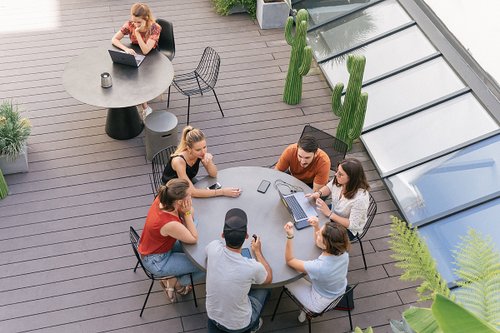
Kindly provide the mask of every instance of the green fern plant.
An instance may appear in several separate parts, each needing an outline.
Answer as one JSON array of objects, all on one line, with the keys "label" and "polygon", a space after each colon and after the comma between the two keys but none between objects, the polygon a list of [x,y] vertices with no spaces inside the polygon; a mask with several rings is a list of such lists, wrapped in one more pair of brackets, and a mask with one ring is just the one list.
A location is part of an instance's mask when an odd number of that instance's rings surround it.
[{"label": "green fern plant", "polygon": [[22,152],[23,147],[27,140],[31,132],[31,125],[28,119],[21,117],[19,108],[11,101],[3,101],[0,105],[0,155],[6,156],[8,159],[13,160]]},{"label": "green fern plant", "polygon": [[400,261],[396,265],[404,270],[401,280],[423,280],[417,291],[421,300],[434,300],[433,305],[431,309],[413,307],[405,311],[403,316],[416,332],[458,332],[450,330],[461,326],[464,330],[468,327],[473,330],[468,332],[497,332],[500,327],[500,254],[495,251],[490,237],[483,237],[473,230],[469,230],[467,235],[461,238],[461,242],[454,253],[457,266],[455,272],[460,280],[459,284],[460,288],[452,295],[444,280],[439,273],[425,241],[419,237],[417,228],[413,228],[396,217],[392,216],[391,237],[390,244],[394,253],[393,257]]}]

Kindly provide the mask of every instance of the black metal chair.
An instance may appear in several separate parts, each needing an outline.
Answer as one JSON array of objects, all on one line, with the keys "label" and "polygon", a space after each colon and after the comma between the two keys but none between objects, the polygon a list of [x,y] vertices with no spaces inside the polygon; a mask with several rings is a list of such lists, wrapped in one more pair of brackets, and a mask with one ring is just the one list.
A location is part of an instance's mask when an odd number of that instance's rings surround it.
[{"label": "black metal chair", "polygon": [[364,237],[373,221],[377,211],[377,206],[376,202],[370,192],[369,195],[369,206],[367,212],[367,219],[366,223],[363,228],[362,232],[357,234],[351,242],[351,243],[358,242],[359,242],[362,254],[364,265],[365,270],[367,270],[367,266],[363,247],[362,242],[362,238]]},{"label": "black metal chair", "polygon": [[[154,281],[168,278],[172,278],[175,276],[156,276],[144,267],[141,257],[138,251],[138,244],[140,238],[138,234],[132,226],[130,226],[130,240],[132,248],[137,259],[137,263],[134,269],[135,273],[140,264],[149,279],[151,279],[151,283],[145,300],[140,313],[140,317],[142,317],[143,312],[147,303],[149,297],[154,283]],[[195,306],[198,307],[197,302],[192,274],[188,274],[190,275],[191,284],[193,295]]]},{"label": "black metal chair", "polygon": [[162,183],[162,177],[165,167],[170,161],[170,156],[174,153],[178,146],[168,146],[154,155],[151,162],[152,164],[152,172],[153,173],[149,174],[152,191],[153,196],[156,197],[158,189]]},{"label": "black metal chair", "polygon": [[158,42],[158,48],[160,52],[167,56],[170,61],[172,61],[175,55],[175,43],[173,25],[172,23],[163,19],[157,19],[156,22],[160,25],[162,29]]},{"label": "black metal chair", "polygon": [[[216,100],[222,115],[224,118],[224,114],[215,91],[214,88],[217,82],[220,64],[220,57],[216,51],[210,47],[206,47],[197,68],[193,71],[185,74],[175,75],[174,79],[172,83],[180,93],[188,97],[187,125],[189,125],[190,109],[190,100],[191,96],[201,94],[207,91],[213,91]],[[169,106],[170,92],[171,85],[168,90],[167,109]]]},{"label": "black metal chair", "polygon": [[338,165],[345,157],[348,147],[346,143],[335,137],[308,124],[304,126],[301,136],[302,137],[305,135],[309,135],[315,138],[318,143],[319,148],[323,150],[329,156],[331,164],[330,170],[336,171]]},{"label": "black metal chair", "polygon": [[309,333],[311,333],[311,322],[312,318],[318,317],[329,311],[334,309],[344,296],[346,296],[347,304],[346,309],[348,312],[351,332],[353,328],[351,313],[351,309],[354,308],[354,303],[350,304],[353,300],[352,294],[354,289],[356,288],[358,284],[348,285],[345,292],[330,303],[323,311],[319,312],[313,312],[306,308],[285,286],[282,289],[272,316],[271,321],[273,321],[282,297],[283,293],[286,293],[294,303],[298,306],[301,311],[305,312],[308,321],[308,325]]}]

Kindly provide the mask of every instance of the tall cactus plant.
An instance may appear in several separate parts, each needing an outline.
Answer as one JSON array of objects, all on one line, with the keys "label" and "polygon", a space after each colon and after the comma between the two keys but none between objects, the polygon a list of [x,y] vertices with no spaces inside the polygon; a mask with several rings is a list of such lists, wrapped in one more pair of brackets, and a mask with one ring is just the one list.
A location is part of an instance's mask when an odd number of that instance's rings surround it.
[{"label": "tall cactus plant", "polygon": [[350,75],[343,103],[341,102],[341,98],[344,87],[343,83],[337,83],[333,89],[332,98],[332,110],[336,116],[340,117],[340,122],[337,128],[336,137],[345,142],[348,146],[348,150],[351,150],[353,141],[360,136],[364,122],[368,99],[368,93],[361,93],[364,70],[366,62],[366,58],[361,55],[355,55],[349,54],[347,61],[347,68]]},{"label": "tall cactus plant", "polygon": [[8,187],[4,177],[1,168],[0,170],[0,199],[2,199],[6,197],[8,193]]},{"label": "tall cactus plant", "polygon": [[302,77],[308,73],[311,65],[312,57],[312,52],[311,47],[306,45],[306,36],[308,24],[308,12],[304,8],[298,11],[296,18],[296,23],[295,36],[293,33],[293,17],[288,17],[285,27],[285,37],[288,44],[292,47],[289,65],[284,90],[283,101],[288,104],[293,105],[299,104],[301,100],[302,90]]}]

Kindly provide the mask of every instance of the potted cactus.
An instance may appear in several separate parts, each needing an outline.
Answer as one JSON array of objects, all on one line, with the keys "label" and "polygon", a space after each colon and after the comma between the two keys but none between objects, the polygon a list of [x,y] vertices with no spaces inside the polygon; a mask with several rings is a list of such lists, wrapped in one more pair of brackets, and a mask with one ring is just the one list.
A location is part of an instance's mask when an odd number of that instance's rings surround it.
[{"label": "potted cactus", "polygon": [[337,128],[336,137],[344,142],[348,145],[348,150],[351,150],[353,141],[359,137],[363,127],[366,111],[368,99],[368,94],[361,92],[364,70],[366,62],[366,58],[361,55],[355,55],[349,54],[347,61],[347,68],[350,75],[343,102],[340,102],[344,87],[344,83],[337,83],[333,89],[332,98],[332,112],[341,119]]},{"label": "potted cactus", "polygon": [[3,101],[0,105],[0,168],[4,175],[9,174],[28,171],[27,144],[27,140],[31,132],[31,125],[28,119],[21,117],[19,107],[11,101]]},{"label": "potted cactus", "polygon": [[294,22],[293,17],[288,17],[285,27],[285,37],[287,42],[291,47],[291,52],[289,65],[285,85],[283,99],[284,102],[290,105],[295,105],[300,103],[302,94],[302,79],[309,71],[312,60],[312,52],[311,47],[307,45],[306,38],[309,13],[304,9],[297,11],[295,27],[296,26],[294,35],[293,30]]}]

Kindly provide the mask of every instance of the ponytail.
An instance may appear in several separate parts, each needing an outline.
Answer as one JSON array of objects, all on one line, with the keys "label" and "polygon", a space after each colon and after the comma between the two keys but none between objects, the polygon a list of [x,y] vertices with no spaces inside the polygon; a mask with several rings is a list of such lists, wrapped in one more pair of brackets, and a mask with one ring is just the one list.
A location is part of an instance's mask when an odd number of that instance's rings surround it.
[{"label": "ponytail", "polygon": [[187,150],[188,148],[192,148],[194,144],[203,140],[205,140],[205,136],[201,130],[199,129],[194,128],[191,126],[185,126],[182,132],[181,140],[176,150],[171,156],[176,156]]},{"label": "ponytail", "polygon": [[160,202],[164,207],[168,211],[174,211],[174,205],[175,201],[184,199],[186,197],[189,186],[189,182],[187,180],[176,178],[169,181],[164,185],[160,186],[158,193],[158,197]]}]

